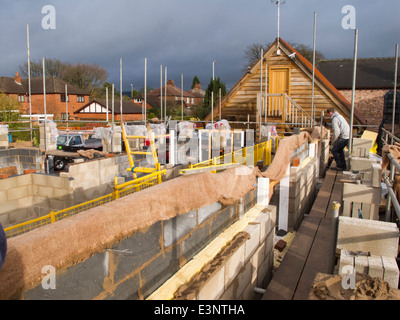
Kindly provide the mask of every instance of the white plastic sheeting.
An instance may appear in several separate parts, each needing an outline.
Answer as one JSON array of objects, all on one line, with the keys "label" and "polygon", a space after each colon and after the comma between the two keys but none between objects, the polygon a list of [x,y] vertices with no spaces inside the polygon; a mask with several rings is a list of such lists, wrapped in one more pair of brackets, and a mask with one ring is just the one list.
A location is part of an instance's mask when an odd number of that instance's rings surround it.
[{"label": "white plastic sheeting", "polygon": [[0,125],[0,135],[8,135],[9,131],[8,130],[8,125]]}]

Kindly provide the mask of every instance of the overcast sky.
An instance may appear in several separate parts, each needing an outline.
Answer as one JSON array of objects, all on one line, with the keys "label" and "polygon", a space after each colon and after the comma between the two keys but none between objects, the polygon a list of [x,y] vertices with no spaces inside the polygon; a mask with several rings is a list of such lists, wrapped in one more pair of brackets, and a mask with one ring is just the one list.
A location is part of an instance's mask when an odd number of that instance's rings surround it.
[{"label": "overcast sky", "polygon": [[[123,58],[123,91],[129,91],[132,83],[137,90],[144,86],[144,62],[147,57],[147,85],[156,88],[160,87],[160,65],[168,68],[168,79],[173,79],[177,85],[181,86],[181,74],[183,74],[185,91],[190,89],[193,77],[197,74],[204,90],[212,76],[212,61],[215,60],[215,76],[221,78],[229,90],[240,79],[245,62],[244,53],[247,46],[256,43],[272,42],[277,37],[277,5],[268,0],[65,0],[1,0],[0,23],[0,76],[14,76],[19,66],[27,62],[27,23],[30,29],[30,46],[31,60],[41,61],[42,57],[59,59],[64,62],[97,64],[107,70],[111,82],[119,89],[119,74],[120,58]],[[328,59],[352,58],[354,49],[354,30],[342,29],[342,19],[347,15],[341,13],[344,5],[353,5],[356,10],[356,25],[359,30],[358,57],[387,57],[395,55],[395,45],[400,43],[400,0],[287,0],[281,7],[280,36],[285,40],[313,46],[313,27],[314,11],[317,15],[317,31],[316,46]],[[55,7],[55,29],[44,29],[41,21],[49,16],[41,10],[47,4]]]}]

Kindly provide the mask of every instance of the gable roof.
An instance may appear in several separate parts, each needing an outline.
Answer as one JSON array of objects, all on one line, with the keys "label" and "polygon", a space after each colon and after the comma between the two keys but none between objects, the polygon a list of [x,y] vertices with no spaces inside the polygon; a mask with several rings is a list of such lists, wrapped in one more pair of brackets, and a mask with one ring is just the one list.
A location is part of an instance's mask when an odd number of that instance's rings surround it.
[{"label": "gable roof", "polygon": [[[167,88],[167,96],[174,96],[181,97],[183,93],[183,97],[187,97],[192,98],[196,97],[196,96],[189,92],[183,90],[175,86],[172,81],[172,85],[171,82],[171,81],[170,79],[167,83],[167,86],[162,86],[163,94],[164,97],[165,95],[165,88]],[[155,89],[148,93],[147,94],[151,96],[160,96],[161,94],[161,88],[157,88],[159,89]]]},{"label": "gable roof", "polygon": [[[334,97],[335,97],[346,112],[351,113],[351,104],[338,90],[315,66],[315,86],[319,85],[327,91]],[[301,69],[312,75],[313,69],[313,65],[296,50],[280,37],[279,42],[281,51],[288,56],[293,53],[296,53],[295,58],[291,61]],[[250,68],[250,72],[246,72],[225,97],[222,102],[222,106],[227,103],[231,96],[235,94],[239,89],[242,84],[246,82],[259,67],[261,59],[258,59]],[[354,109],[354,117],[356,121],[362,124],[366,123],[365,118]],[[271,49],[277,44],[277,38],[266,51],[265,49],[263,59],[267,58],[270,54]],[[216,106],[214,110],[214,115],[217,114],[218,106]],[[211,112],[206,118],[206,120],[211,119]]]},{"label": "gable roof", "polygon": [[[356,89],[394,89],[395,57],[389,57],[387,58],[361,58],[357,59]],[[353,70],[354,64],[353,59],[335,59],[331,60],[322,60],[318,62],[318,68],[329,80],[337,89],[352,89]],[[400,75],[398,75],[398,83],[400,83]]]},{"label": "gable roof", "polygon": [[[338,90],[320,71],[315,65],[315,78],[321,82],[343,105],[350,114],[351,112],[351,104]],[[286,42],[280,38],[280,42],[290,50],[293,52],[296,52],[296,57],[308,70],[311,74],[313,70],[313,65],[297,51]],[[355,119],[359,121],[360,123],[365,124],[366,122],[364,117],[355,110],[354,111],[354,115]]]},{"label": "gable roof", "polygon": [[[142,108],[136,104],[132,102],[127,100],[123,100],[122,103],[123,114],[142,114]],[[96,103],[100,105],[105,108],[107,107],[107,103],[105,99],[93,99],[88,103],[83,106],[74,112],[74,114],[80,113],[82,111],[94,103]],[[114,106],[114,114],[118,114],[117,115],[121,113],[120,105],[120,101],[115,101]],[[108,106],[109,111],[112,112],[112,105],[111,101],[109,101]]]}]

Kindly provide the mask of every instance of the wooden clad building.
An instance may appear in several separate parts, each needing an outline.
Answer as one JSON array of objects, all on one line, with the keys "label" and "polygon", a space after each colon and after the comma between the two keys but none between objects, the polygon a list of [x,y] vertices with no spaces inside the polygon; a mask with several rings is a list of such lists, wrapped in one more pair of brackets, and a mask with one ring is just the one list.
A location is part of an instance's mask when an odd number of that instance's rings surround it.
[{"label": "wooden clad building", "polygon": [[[253,66],[249,67],[247,71],[224,98],[221,103],[221,116],[219,105],[204,119],[210,121],[212,116],[215,122],[220,118],[230,121],[232,127],[237,128],[247,127],[246,121],[257,123],[249,126],[254,129],[258,129],[259,123],[275,124],[284,128],[292,127],[294,122],[301,127],[311,124],[312,103],[313,65],[282,39],[276,40],[264,53],[263,58],[258,60]],[[316,121],[320,121],[321,111],[325,112],[328,107],[333,107],[350,122],[351,112],[351,103],[315,68],[314,87],[314,112]],[[365,119],[354,111],[353,125],[360,125],[365,124]]]}]

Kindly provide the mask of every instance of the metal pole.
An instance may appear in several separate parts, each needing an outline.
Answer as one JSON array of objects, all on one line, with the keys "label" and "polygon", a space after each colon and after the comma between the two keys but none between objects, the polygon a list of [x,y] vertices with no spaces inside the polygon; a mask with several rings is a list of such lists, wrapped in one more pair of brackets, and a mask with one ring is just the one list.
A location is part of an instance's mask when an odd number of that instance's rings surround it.
[{"label": "metal pole", "polygon": [[162,76],[163,72],[162,67],[162,65],[160,65],[160,119],[162,122],[163,118],[163,93]]},{"label": "metal pole", "polygon": [[396,103],[397,87],[397,81],[398,63],[398,44],[396,44],[395,51],[395,73],[394,84],[393,99],[392,118],[392,131],[391,144],[393,145],[394,140],[393,139],[394,134],[395,118]]},{"label": "metal pole", "polygon": [[358,29],[355,29],[354,51],[354,59],[353,74],[352,95],[351,107],[350,124],[350,132],[348,154],[349,154],[348,161],[348,169],[350,169],[350,161],[352,150],[352,146],[353,126],[354,109],[355,99],[355,94],[356,80],[357,64],[357,60],[358,40]]},{"label": "metal pole", "polygon": [[213,82],[215,79],[215,64],[216,60],[213,60]]},{"label": "metal pole", "polygon": [[31,141],[33,140],[33,136],[32,119],[32,112],[31,93],[31,80],[30,53],[30,49],[29,30],[29,24],[27,24],[27,45],[28,65],[28,94],[29,104],[30,124],[30,131]]},{"label": "metal pole", "polygon": [[183,121],[183,74],[181,74],[181,121]]},{"label": "metal pole", "polygon": [[108,125],[109,119],[109,100],[108,87],[106,87],[106,119]]},{"label": "metal pole", "polygon": [[261,49],[261,57],[260,62],[261,66],[260,77],[260,99],[259,116],[259,129],[261,133],[262,112],[262,95],[263,89],[262,91],[263,83],[263,58],[264,52],[262,47]]},{"label": "metal pole", "polygon": [[268,104],[267,106],[268,100],[268,94],[267,96],[268,90],[267,91],[268,85],[268,67],[266,63],[265,70],[265,112],[264,119],[265,125],[267,122],[267,112]]},{"label": "metal pole", "polygon": [[44,138],[45,144],[45,151],[47,151],[47,115],[46,96],[46,83],[45,64],[45,59],[43,56],[43,87],[44,105],[44,109],[45,117],[44,126],[44,130],[45,140]]},{"label": "metal pole", "polygon": [[314,96],[315,76],[315,70],[316,50],[316,12],[314,12],[314,25],[313,44],[313,62],[312,81],[312,91],[311,114],[311,127],[313,127],[315,117],[314,100]]},{"label": "metal pole", "polygon": [[219,88],[219,120],[223,119],[222,118],[222,113],[221,98],[222,100],[221,95],[221,88]]},{"label": "metal pole", "polygon": [[65,91],[66,107],[66,121],[67,131],[66,129],[67,133],[67,142],[68,140],[69,125],[69,121],[68,106],[68,86],[69,85],[65,84]]},{"label": "metal pole", "polygon": [[144,115],[144,123],[146,126],[147,118],[147,58],[145,58],[145,68],[144,85],[144,94],[145,100],[144,105],[145,103],[144,110],[145,110]]},{"label": "metal pole", "polygon": [[212,117],[211,122],[213,125],[214,110],[213,102],[214,98],[214,95],[212,90],[211,95],[211,109]]},{"label": "metal pole", "polygon": [[167,81],[167,66],[165,66],[165,100],[164,107],[165,116],[164,118],[166,122],[167,119],[167,84],[168,86]]},{"label": "metal pole", "polygon": [[112,152],[114,151],[114,120],[115,100],[115,91],[114,93],[115,87],[113,83],[112,86],[112,122],[111,126],[112,130],[111,148]]},{"label": "metal pole", "polygon": [[120,115],[121,119],[120,120],[122,124],[123,122],[123,115],[122,98],[122,58],[120,58]]}]

